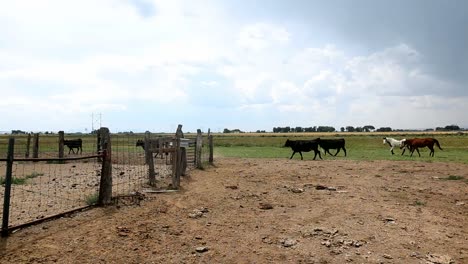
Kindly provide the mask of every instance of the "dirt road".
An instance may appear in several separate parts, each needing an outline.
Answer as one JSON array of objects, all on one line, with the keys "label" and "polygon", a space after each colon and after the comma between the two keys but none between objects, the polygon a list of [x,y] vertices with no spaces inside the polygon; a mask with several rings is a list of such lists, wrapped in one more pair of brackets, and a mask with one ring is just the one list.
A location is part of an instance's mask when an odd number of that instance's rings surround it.
[{"label": "dirt road", "polygon": [[222,158],[216,160],[216,166],[193,172],[182,180],[182,190],[176,193],[146,194],[140,204],[129,202],[106,208],[98,208],[17,231],[8,238],[0,240],[0,263],[256,263],[468,263],[468,165],[454,163],[390,161],[308,161],[277,159],[232,159]]}]

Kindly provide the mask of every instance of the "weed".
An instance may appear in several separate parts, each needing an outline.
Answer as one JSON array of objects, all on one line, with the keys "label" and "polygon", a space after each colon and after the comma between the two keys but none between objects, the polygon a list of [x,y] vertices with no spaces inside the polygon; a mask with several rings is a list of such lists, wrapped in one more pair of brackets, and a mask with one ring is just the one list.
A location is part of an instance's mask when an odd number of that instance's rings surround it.
[{"label": "weed", "polygon": [[451,175],[445,178],[441,178],[444,180],[463,180],[464,178],[463,176],[459,176]]},{"label": "weed", "polygon": [[[12,177],[12,184],[21,185],[26,183],[26,179],[24,178],[20,178]],[[6,178],[2,177],[0,177],[0,185],[2,185],[6,183]]]},{"label": "weed", "polygon": [[35,178],[39,176],[43,176],[45,174],[43,173],[33,172],[30,174],[25,176],[27,177],[24,178],[29,179]]},{"label": "weed", "polygon": [[97,204],[98,200],[98,193],[94,193],[96,194],[89,195],[85,197],[86,204],[92,206],[90,205],[94,205]]},{"label": "weed", "polygon": [[426,204],[427,203],[422,201],[416,200],[413,205],[418,206],[425,206]]}]

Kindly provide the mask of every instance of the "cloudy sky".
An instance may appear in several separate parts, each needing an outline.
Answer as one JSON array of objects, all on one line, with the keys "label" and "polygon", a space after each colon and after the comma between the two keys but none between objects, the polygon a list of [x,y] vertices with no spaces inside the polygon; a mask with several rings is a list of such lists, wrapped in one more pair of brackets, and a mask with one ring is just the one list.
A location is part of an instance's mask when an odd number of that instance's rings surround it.
[{"label": "cloudy sky", "polygon": [[175,131],[177,124],[184,124],[184,131],[204,130],[221,131],[225,128],[248,131],[267,130],[280,126],[334,126],[338,131],[340,127],[370,125],[397,128],[431,128],[453,124],[468,128],[468,1],[460,0],[391,0],[316,1],[312,0],[186,0],[83,0],[79,1],[57,0],[0,0],[0,131],[19,129],[27,131],[89,131],[100,123],[114,131]]}]

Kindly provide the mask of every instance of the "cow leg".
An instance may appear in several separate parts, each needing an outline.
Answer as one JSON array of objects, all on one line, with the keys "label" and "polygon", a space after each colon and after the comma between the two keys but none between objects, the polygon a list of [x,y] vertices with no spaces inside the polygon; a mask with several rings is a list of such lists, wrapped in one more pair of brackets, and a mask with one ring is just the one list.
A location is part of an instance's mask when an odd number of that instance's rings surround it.
[{"label": "cow leg", "polygon": [[320,151],[317,151],[316,155],[317,154],[318,154],[320,159],[322,160],[322,159]]},{"label": "cow leg", "polygon": [[421,157],[420,153],[418,148],[416,148],[416,150],[418,153],[419,157]]},{"label": "cow leg", "polygon": [[392,154],[393,156],[394,154],[394,150],[393,152],[394,147],[392,146],[390,150]]},{"label": "cow leg", "polygon": [[347,153],[345,147],[342,147],[343,150],[345,154],[345,158],[347,155]]},{"label": "cow leg", "polygon": [[290,158],[291,160],[296,152],[294,150]]},{"label": "cow leg", "polygon": [[340,152],[340,148],[338,148],[337,151],[334,156],[338,156],[336,155]]},{"label": "cow leg", "polygon": [[301,160],[303,160],[303,156],[301,151],[299,151],[299,153],[301,156]]},{"label": "cow leg", "polygon": [[331,154],[331,153],[328,148],[327,151],[330,155],[331,156],[333,156],[333,154]]}]

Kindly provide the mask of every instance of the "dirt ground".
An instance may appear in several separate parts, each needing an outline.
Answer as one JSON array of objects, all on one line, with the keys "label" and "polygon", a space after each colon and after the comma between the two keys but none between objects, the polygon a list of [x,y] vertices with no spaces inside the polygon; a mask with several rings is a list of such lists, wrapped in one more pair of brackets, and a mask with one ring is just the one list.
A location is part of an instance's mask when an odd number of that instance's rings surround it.
[{"label": "dirt ground", "polygon": [[146,192],[142,200],[126,201],[104,208],[97,208],[20,230],[0,242],[0,263],[258,263],[468,263],[468,165],[451,163],[391,161],[347,161],[339,160],[309,161],[278,159],[247,159],[217,158],[214,167],[192,171],[182,181],[182,189],[178,192],[153,194]]}]

